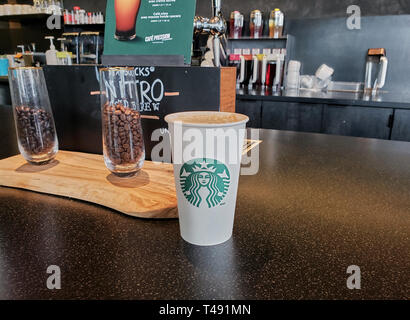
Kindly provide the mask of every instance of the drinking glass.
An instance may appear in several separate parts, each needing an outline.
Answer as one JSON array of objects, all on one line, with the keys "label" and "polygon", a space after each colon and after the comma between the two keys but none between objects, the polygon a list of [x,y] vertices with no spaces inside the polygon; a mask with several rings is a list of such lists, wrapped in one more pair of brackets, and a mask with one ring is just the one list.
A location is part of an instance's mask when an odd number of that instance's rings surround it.
[{"label": "drinking glass", "polygon": [[116,27],[115,36],[116,39],[122,41],[132,40],[136,37],[136,33],[135,29],[136,23],[137,18],[141,3],[141,0],[115,0]]},{"label": "drinking glass", "polygon": [[22,155],[29,163],[39,165],[48,163],[54,159],[58,151],[58,142],[53,115],[51,108],[46,84],[42,68],[34,67],[18,67],[9,69],[9,78],[11,95],[19,150]]},{"label": "drinking glass", "polygon": [[100,76],[101,99],[102,115],[103,145],[104,158],[106,166],[112,173],[120,177],[130,177],[134,175],[142,168],[145,158],[145,152],[137,92],[136,87],[136,80],[134,68],[129,67],[111,67],[100,69]]}]

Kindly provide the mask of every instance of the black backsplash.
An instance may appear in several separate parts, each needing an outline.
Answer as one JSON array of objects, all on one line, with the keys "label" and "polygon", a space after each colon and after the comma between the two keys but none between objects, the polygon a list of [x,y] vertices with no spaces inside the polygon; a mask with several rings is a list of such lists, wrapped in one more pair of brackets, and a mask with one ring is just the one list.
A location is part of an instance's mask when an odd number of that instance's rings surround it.
[{"label": "black backsplash", "polygon": [[[277,0],[273,1],[263,0],[222,0],[222,10],[225,17],[229,17],[230,12],[236,10],[241,11],[247,19],[251,11],[255,9],[259,9],[266,14],[275,8],[280,8],[288,18],[310,18],[333,17],[342,17],[346,16],[346,10],[349,5],[358,5],[361,9],[362,16],[381,15],[410,14],[410,1],[396,0]],[[197,15],[211,16],[211,0],[197,0]]]},{"label": "black backsplash", "polygon": [[[353,4],[359,5],[363,16],[379,15],[410,14],[410,1],[396,0],[305,0],[277,0],[273,1],[263,0],[222,0],[222,6],[224,15],[228,18],[230,12],[234,10],[239,10],[245,14],[245,20],[249,20],[249,14],[252,9],[260,9],[267,15],[269,11],[277,7],[281,8],[285,13],[286,19],[305,18],[346,17],[346,7]],[[44,40],[45,35],[53,35],[58,38],[62,31],[50,31],[45,26],[45,21],[30,21],[22,24],[22,28],[9,29],[8,22],[0,22],[0,54],[14,52],[18,44],[27,44],[31,42],[36,42],[39,51],[44,51],[48,49],[48,41]],[[105,15],[106,0],[64,0],[64,7],[70,9],[76,5],[88,11],[102,11]],[[197,15],[211,16],[211,0],[197,0]],[[19,0],[16,2],[22,4],[33,2],[30,0]],[[0,0],[0,5],[8,2],[4,0]]]},{"label": "black backsplash", "polygon": [[[56,38],[60,37],[64,30],[49,30],[46,26],[46,19],[35,19],[29,20],[25,19],[20,21],[21,27],[15,25],[11,30],[7,21],[0,21],[0,54],[9,53],[13,53],[16,51],[17,45],[25,44],[26,45],[32,42],[37,43],[37,50],[43,52],[49,48],[49,41],[44,39],[45,36],[53,35]],[[79,6],[87,11],[96,12],[102,11],[105,14],[106,0],[64,0],[64,8],[71,9],[75,6]],[[17,4],[32,4],[33,0],[17,0]],[[8,2],[4,0],[0,0],[0,5]]]},{"label": "black backsplash", "polygon": [[64,0],[64,7],[68,9],[72,9],[74,6],[78,6],[83,9],[90,12],[101,12],[105,13],[106,5],[106,0]]},{"label": "black backsplash", "polygon": [[[384,16],[390,14],[401,14],[410,13],[410,1],[390,0],[340,0],[336,1],[326,0],[278,0],[274,1],[260,0],[222,0],[224,14],[229,17],[229,12],[236,9],[242,12],[247,16],[252,9],[258,8],[266,12],[276,7],[282,8],[286,15],[285,30],[295,37],[295,46],[292,58],[301,60],[303,64],[303,73],[312,74],[321,63],[326,63],[335,68],[335,79],[343,81],[363,81],[364,61],[367,49],[371,47],[385,47],[390,60],[386,90],[393,91],[408,91],[408,81],[407,76],[410,72],[407,55],[410,49],[410,38],[408,30],[410,23],[410,16],[405,15],[395,16]],[[13,52],[18,44],[34,42],[39,43],[39,50],[44,50],[48,48],[48,42],[43,39],[45,35],[53,34],[57,36],[59,32],[50,32],[43,23],[37,21],[35,25],[27,24],[20,29],[2,29],[0,24],[0,53]],[[345,23],[346,9],[349,4],[355,4],[360,6],[363,17],[361,30],[348,30]],[[105,11],[106,0],[65,0],[63,5],[67,8],[77,5],[91,11]],[[197,0],[197,15],[211,16],[211,0]],[[385,15],[381,17],[368,17],[373,15]]]},{"label": "black backsplash", "polygon": [[290,19],[286,30],[296,38],[291,58],[302,62],[302,74],[314,74],[316,70],[321,64],[325,63],[335,69],[333,79],[337,81],[343,81],[364,82],[365,61],[368,48],[385,48],[389,62],[386,83],[383,89],[392,93],[410,94],[409,80],[410,68],[408,53],[410,49],[410,35],[409,31],[410,21],[410,15],[402,15],[398,16],[370,16],[361,18],[361,30],[348,30],[345,18],[297,19]]}]

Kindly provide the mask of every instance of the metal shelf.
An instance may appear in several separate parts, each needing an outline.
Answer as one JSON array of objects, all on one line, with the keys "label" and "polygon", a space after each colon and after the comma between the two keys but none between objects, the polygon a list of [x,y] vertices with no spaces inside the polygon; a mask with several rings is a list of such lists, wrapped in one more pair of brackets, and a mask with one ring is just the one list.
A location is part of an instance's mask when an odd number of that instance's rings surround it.
[{"label": "metal shelf", "polygon": [[262,41],[266,40],[273,41],[281,41],[288,40],[288,36],[286,36],[278,38],[263,37],[259,38],[253,38],[246,36],[247,37],[235,38],[226,38],[230,41]]},{"label": "metal shelf", "polygon": [[98,24],[80,24],[76,25],[68,24],[64,24],[64,32],[76,32],[91,31],[95,31],[104,32],[105,28],[105,23],[102,23]]},{"label": "metal shelf", "polygon": [[105,23],[96,23],[94,24],[64,24],[64,27],[75,27],[90,26],[105,26]]}]

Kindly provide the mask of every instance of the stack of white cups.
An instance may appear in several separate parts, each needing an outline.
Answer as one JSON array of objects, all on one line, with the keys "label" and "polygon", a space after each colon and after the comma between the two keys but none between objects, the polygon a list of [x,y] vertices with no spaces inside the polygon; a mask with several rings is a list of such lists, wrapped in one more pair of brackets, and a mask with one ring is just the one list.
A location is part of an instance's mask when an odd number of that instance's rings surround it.
[{"label": "stack of white cups", "polygon": [[286,81],[286,86],[285,84],[286,89],[298,89],[300,85],[300,73],[301,63],[298,61],[293,60],[289,61],[287,74]]},{"label": "stack of white cups", "polygon": [[4,4],[3,7],[3,12],[4,10],[3,14],[6,15],[10,15],[14,14],[13,9],[13,5],[9,4]]}]

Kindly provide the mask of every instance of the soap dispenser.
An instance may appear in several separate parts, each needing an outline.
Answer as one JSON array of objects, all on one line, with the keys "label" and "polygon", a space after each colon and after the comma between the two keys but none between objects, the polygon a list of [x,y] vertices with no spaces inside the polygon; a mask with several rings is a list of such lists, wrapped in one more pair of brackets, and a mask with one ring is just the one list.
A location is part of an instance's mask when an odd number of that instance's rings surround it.
[{"label": "soap dispenser", "polygon": [[53,36],[48,36],[44,38],[50,40],[50,49],[46,51],[46,61],[47,65],[56,65],[58,64],[57,57],[57,50],[56,50],[53,42],[54,38]]}]

